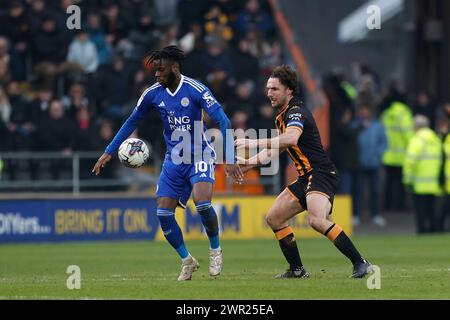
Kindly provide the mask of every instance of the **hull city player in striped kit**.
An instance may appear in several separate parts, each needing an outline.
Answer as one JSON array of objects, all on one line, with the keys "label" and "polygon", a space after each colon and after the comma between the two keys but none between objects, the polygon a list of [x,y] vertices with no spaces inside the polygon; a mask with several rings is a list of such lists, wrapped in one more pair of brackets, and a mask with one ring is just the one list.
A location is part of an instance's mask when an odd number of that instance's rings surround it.
[{"label": "hull city player in striped kit", "polygon": [[277,109],[278,113],[275,122],[275,126],[278,130],[280,136],[270,139],[238,139],[235,143],[238,148],[266,148],[250,159],[244,159],[238,156],[238,162],[243,164],[243,172],[262,163],[267,163],[267,159],[276,156],[283,151],[287,152],[295,165],[299,176],[297,180],[289,185],[277,198],[266,216],[267,223],[273,230],[289,266],[288,270],[276,277],[283,278],[308,278],[309,275],[302,263],[293,230],[288,223],[291,218],[304,211],[308,211],[308,223],[313,229],[327,237],[353,264],[352,278],[360,278],[372,271],[372,265],[363,258],[340,226],[330,220],[334,197],[339,181],[338,174],[335,167],[322,147],[319,132],[311,112],[303,106],[302,102],[294,97],[297,84],[296,72],[287,66],[279,66],[274,69],[267,83],[267,94],[273,108]]}]

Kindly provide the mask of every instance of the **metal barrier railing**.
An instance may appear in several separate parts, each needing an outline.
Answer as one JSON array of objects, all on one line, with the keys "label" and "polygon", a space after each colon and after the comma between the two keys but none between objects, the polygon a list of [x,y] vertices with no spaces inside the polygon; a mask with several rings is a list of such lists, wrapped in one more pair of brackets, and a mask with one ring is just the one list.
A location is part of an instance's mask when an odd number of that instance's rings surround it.
[{"label": "metal barrier railing", "polygon": [[[46,191],[50,188],[53,192],[57,191],[66,192],[70,190],[76,195],[83,191],[84,188],[89,188],[89,192],[93,192],[93,188],[97,188],[100,192],[112,187],[124,188],[129,187],[131,183],[139,190],[147,189],[156,187],[162,163],[162,159],[153,156],[151,165],[153,168],[152,173],[145,171],[120,167],[120,171],[122,171],[122,176],[118,178],[105,178],[100,175],[95,177],[93,175],[88,179],[83,179],[80,173],[80,162],[84,160],[92,160],[92,166],[102,153],[101,151],[98,152],[74,152],[69,154],[65,154],[58,152],[8,152],[0,153],[0,159],[4,164],[4,172],[8,167],[11,171],[11,165],[19,168],[19,161],[34,161],[34,164],[47,161],[48,162],[59,160],[63,160],[67,161],[66,166],[70,161],[70,178],[66,177],[61,179],[38,178],[14,179],[5,179],[6,174],[3,172],[3,179],[0,171],[0,192],[23,192],[32,190],[35,191]],[[257,182],[264,186],[270,186],[271,193],[277,193],[280,189],[280,181],[279,174],[271,176],[261,176]],[[233,194],[233,183],[228,179],[225,194]],[[138,174],[139,178],[131,181],[127,176],[137,176]],[[251,180],[245,180],[243,184],[251,184],[256,182]]]},{"label": "metal barrier railing", "polygon": [[[95,177],[93,175],[91,179],[82,179],[80,173],[80,161],[85,160],[92,160],[92,164],[99,158],[102,152],[76,152],[68,154],[64,154],[59,152],[8,152],[4,153],[0,153],[0,158],[4,163],[4,170],[12,166],[18,166],[18,161],[34,161],[34,165],[48,161],[62,160],[70,161],[71,173],[71,178],[53,179],[0,179],[0,191],[17,191],[33,189],[36,190],[50,188],[54,191],[55,188],[70,188],[74,194],[78,194],[82,188],[89,187],[99,187],[100,190],[103,187],[127,187],[131,183],[125,179],[106,179],[101,176]],[[146,179],[141,179],[137,182],[141,188],[156,186],[158,173],[146,176]],[[154,168],[160,168],[161,163],[159,159],[154,159]],[[123,170],[129,169],[124,167]]]}]

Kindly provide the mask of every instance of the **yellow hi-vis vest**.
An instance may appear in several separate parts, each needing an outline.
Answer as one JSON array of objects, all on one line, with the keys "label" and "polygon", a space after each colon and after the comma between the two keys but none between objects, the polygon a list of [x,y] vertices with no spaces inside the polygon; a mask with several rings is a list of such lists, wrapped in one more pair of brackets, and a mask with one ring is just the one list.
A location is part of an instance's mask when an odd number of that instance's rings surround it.
[{"label": "yellow hi-vis vest", "polygon": [[409,107],[403,103],[395,101],[391,104],[392,105],[381,114],[381,121],[384,126],[388,144],[387,148],[383,155],[383,165],[396,166],[401,167],[403,164],[407,146],[414,133],[413,126],[413,116]]},{"label": "yellow hi-vis vest", "polygon": [[346,81],[342,81],[344,82],[341,82],[341,86],[344,90],[349,98],[354,101],[357,98],[358,92],[357,90],[353,85]]},{"label": "yellow hi-vis vest", "polygon": [[448,133],[444,141],[445,162],[444,166],[445,181],[446,181],[445,185],[445,189],[447,194],[450,194],[450,133]]},{"label": "yellow hi-vis vest", "polygon": [[422,128],[416,132],[409,142],[403,167],[403,183],[412,187],[412,191],[416,194],[426,194],[439,195],[442,191],[439,183],[439,179],[442,162],[442,142],[441,140],[434,131],[428,128]]}]

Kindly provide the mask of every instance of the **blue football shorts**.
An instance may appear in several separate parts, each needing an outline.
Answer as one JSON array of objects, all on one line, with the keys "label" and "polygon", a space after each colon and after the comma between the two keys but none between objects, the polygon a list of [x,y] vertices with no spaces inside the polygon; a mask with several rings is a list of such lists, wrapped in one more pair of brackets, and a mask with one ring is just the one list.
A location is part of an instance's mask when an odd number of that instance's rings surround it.
[{"label": "blue football shorts", "polygon": [[178,200],[180,206],[185,208],[192,191],[193,185],[198,182],[210,182],[214,185],[215,177],[214,175],[215,171],[215,164],[213,160],[209,161],[201,161],[191,164],[174,164],[171,160],[166,158],[164,161],[161,174],[159,178],[156,193],[156,197],[167,197]]}]

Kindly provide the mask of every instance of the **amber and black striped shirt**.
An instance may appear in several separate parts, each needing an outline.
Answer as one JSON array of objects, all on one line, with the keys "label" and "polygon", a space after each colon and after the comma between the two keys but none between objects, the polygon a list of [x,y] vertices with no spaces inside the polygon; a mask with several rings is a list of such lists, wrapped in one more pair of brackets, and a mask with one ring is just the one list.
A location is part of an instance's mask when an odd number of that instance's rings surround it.
[{"label": "amber and black striped shirt", "polygon": [[328,156],[324,151],[317,126],[312,114],[299,100],[292,98],[289,102],[288,107],[276,117],[275,126],[280,134],[285,133],[287,128],[294,128],[301,129],[303,132],[298,141],[297,145],[287,148],[288,153],[295,165],[300,177],[314,169],[319,170],[333,171],[335,168]]}]

